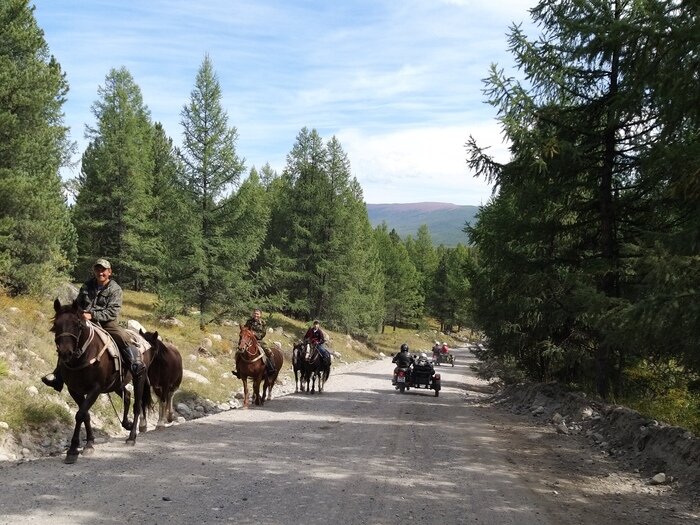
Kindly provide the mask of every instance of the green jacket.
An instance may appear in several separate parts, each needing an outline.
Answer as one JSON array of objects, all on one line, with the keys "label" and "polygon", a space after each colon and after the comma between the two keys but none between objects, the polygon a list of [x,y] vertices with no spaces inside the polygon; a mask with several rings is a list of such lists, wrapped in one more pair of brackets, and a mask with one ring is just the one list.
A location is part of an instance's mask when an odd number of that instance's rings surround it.
[{"label": "green jacket", "polygon": [[252,330],[255,334],[258,341],[260,341],[265,337],[266,333],[266,328],[265,323],[262,319],[256,320],[254,318],[250,318],[246,322],[244,326]]},{"label": "green jacket", "polygon": [[91,314],[94,321],[100,323],[117,320],[121,309],[123,293],[121,288],[112,278],[104,288],[99,289],[95,277],[83,284],[78,295],[78,305],[85,311]]}]

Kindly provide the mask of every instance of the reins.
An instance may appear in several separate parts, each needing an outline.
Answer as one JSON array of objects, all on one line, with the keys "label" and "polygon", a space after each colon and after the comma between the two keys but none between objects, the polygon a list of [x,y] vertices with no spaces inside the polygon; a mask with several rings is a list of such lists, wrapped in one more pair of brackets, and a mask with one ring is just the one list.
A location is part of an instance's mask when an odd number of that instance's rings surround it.
[{"label": "reins", "polygon": [[[63,366],[70,370],[80,370],[89,366],[99,361],[102,356],[109,346],[109,340],[103,339],[103,346],[96,356],[78,366],[70,366],[64,360]],[[93,323],[89,322],[88,321],[87,326],[89,333],[84,344],[79,349],[79,351],[75,352],[71,355],[71,359],[73,360],[81,358],[85,353],[88,347],[92,342],[94,340],[96,331]],[[64,332],[56,336],[55,339],[66,336],[73,337],[76,341],[76,345],[79,345],[84,328],[81,328],[80,336],[70,332]]]}]

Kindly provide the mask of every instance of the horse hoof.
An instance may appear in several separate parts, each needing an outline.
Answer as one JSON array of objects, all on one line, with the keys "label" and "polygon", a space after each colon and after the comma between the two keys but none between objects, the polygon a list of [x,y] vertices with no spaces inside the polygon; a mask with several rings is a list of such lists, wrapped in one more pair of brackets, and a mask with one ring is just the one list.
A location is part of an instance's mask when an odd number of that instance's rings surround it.
[{"label": "horse hoof", "polygon": [[126,445],[133,446],[135,445],[135,439],[130,439],[130,438],[125,441]]},{"label": "horse hoof", "polygon": [[74,453],[68,453],[65,458],[64,463],[67,464],[73,464],[77,462],[78,457],[78,453],[76,452]]},{"label": "horse hoof", "polygon": [[82,451],[82,455],[87,456],[93,455],[95,450],[93,445],[91,444],[86,444],[83,449]]}]

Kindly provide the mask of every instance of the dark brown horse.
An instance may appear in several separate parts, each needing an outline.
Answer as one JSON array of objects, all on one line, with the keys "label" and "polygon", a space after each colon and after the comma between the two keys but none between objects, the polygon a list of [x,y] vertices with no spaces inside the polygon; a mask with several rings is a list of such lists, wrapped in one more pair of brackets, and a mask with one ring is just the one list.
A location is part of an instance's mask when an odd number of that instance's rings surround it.
[{"label": "dark brown horse", "polygon": [[302,384],[306,383],[306,393],[315,394],[316,390],[316,382],[318,382],[318,392],[321,393],[326,382],[330,374],[330,364],[325,363],[316,345],[308,343],[304,343],[303,350],[301,354]]},{"label": "dark brown horse", "polygon": [[255,405],[262,405],[265,401],[260,395],[260,385],[266,374],[266,366],[263,360],[263,352],[261,347],[254,332],[243,325],[240,331],[240,337],[237,351],[235,357],[236,367],[244,388],[244,407],[248,409],[249,401],[248,378],[253,378],[253,395]]},{"label": "dark brown horse", "polygon": [[175,345],[161,340],[157,332],[144,332],[141,329],[140,334],[150,345],[152,349],[152,358],[148,370],[148,376],[149,382],[159,400],[159,419],[156,425],[156,429],[165,428],[167,423],[172,423],[174,418],[172,403],[174,394],[180,385],[183,373],[182,357]]},{"label": "dark brown horse", "polygon": [[[134,383],[134,420],[129,422],[128,415],[131,401],[129,392],[125,387],[131,379],[130,371],[121,374],[117,347],[111,338],[92,323],[82,318],[82,311],[75,301],[69,305],[63,305],[56,299],[54,303],[55,315],[51,331],[55,333],[55,341],[58,357],[58,366],[69,393],[78,406],[75,418],[75,426],[69,449],[65,459],[65,463],[76,463],[79,452],[81,426],[85,424],[86,440],[82,453],[88,455],[94,453],[94,434],[91,424],[89,411],[100,394],[113,392],[123,398],[124,409],[121,424],[123,428],[130,431],[126,444],[135,444],[139,415],[144,414],[151,401],[146,374],[142,374],[140,380]],[[144,363],[148,366],[150,357],[148,353],[143,355]]]},{"label": "dark brown horse", "polygon": [[263,390],[261,401],[270,400],[272,399],[272,389],[274,386],[280,371],[282,368],[284,362],[284,358],[281,350],[275,344],[271,349],[270,353],[275,367],[275,371],[274,374],[266,374],[264,379]]}]

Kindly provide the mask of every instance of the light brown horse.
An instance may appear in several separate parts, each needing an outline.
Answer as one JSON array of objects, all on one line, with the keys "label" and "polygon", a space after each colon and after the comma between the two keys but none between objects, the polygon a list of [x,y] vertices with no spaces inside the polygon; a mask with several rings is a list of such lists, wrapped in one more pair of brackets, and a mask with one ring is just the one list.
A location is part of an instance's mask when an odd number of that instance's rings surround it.
[{"label": "light brown horse", "polygon": [[264,399],[260,394],[260,385],[266,375],[266,366],[263,360],[263,351],[254,332],[245,326],[241,326],[240,337],[237,351],[235,357],[236,367],[244,388],[244,407],[248,408],[249,402],[248,378],[253,378],[253,400],[255,405],[263,405]]},{"label": "light brown horse", "polygon": [[[114,392],[123,398],[124,408],[121,424],[123,428],[130,431],[126,444],[135,444],[140,415],[145,416],[147,407],[151,405],[150,388],[147,384],[147,377],[144,373],[134,384],[134,397],[133,422],[128,419],[130,404],[130,393],[125,387],[131,379],[131,373],[121,374],[117,364],[116,345],[114,357],[109,352],[111,340],[103,339],[94,324],[82,318],[82,311],[75,301],[69,305],[61,305],[57,298],[54,303],[55,315],[51,330],[55,335],[55,343],[58,356],[58,367],[70,395],[78,406],[75,418],[75,426],[70,445],[65,458],[65,463],[76,463],[79,452],[81,426],[84,424],[86,432],[86,442],[81,453],[88,455],[94,452],[94,437],[89,411],[101,393]],[[151,355],[147,352],[143,355],[144,363],[148,366]]]}]

